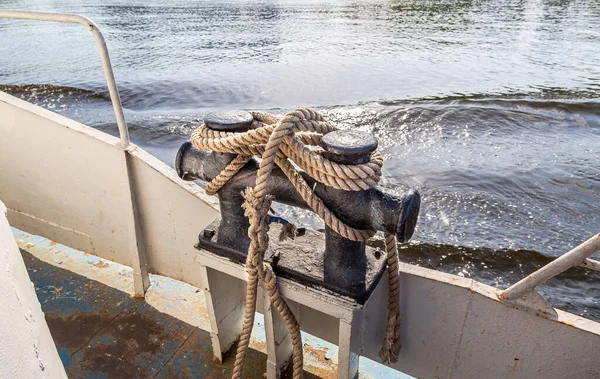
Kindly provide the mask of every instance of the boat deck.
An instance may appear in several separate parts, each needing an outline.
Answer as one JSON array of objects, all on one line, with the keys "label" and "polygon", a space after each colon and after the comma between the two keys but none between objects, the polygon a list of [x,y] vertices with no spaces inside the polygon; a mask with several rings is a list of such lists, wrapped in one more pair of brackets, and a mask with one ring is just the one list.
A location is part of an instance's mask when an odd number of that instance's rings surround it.
[{"label": "boat deck", "polygon": [[[68,376],[72,378],[209,378],[230,376],[234,359],[233,353],[227,356],[222,364],[213,359],[209,330],[210,326],[203,293],[200,289],[167,277],[151,275],[152,286],[144,300],[133,298],[133,280],[131,268],[56,243],[43,238],[12,229],[18,244]],[[305,378],[336,378],[337,347],[304,333]],[[246,377],[263,379],[266,368],[266,350],[262,318],[258,314],[246,366]],[[361,357],[361,377],[405,378],[409,377]]]}]

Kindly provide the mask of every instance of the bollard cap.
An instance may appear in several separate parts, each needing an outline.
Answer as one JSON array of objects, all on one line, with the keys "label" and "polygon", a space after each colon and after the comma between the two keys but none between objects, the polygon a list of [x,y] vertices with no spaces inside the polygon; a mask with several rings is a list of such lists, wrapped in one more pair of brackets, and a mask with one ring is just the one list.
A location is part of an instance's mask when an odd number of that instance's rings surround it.
[{"label": "bollard cap", "polygon": [[251,113],[244,111],[228,110],[230,111],[222,111],[210,113],[204,117],[204,122],[210,129],[227,132],[247,131],[253,122],[253,117]]},{"label": "bollard cap", "polygon": [[326,134],[322,139],[322,144],[326,151],[324,155],[327,158],[338,163],[349,164],[359,164],[366,163],[369,159],[371,153],[377,149],[378,143],[376,139],[372,134],[365,132],[349,130],[339,130]]}]

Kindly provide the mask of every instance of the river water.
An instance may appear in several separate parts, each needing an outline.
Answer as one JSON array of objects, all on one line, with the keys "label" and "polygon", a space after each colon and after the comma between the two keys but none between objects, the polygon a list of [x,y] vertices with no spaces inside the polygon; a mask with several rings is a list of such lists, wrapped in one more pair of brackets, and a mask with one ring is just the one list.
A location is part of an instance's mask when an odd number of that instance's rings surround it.
[{"label": "river water", "polygon": [[[422,192],[422,211],[414,242],[402,248],[402,260],[505,287],[600,231],[600,4],[595,1],[411,1],[325,1],[321,0],[245,1],[160,1],[41,0],[30,6],[20,1],[0,0],[0,9],[22,9],[81,13],[97,21],[106,36],[133,141],[172,166],[176,151],[206,113],[217,109],[262,109],[282,113],[299,106],[315,107],[339,126],[375,133],[385,158],[383,186],[394,192],[413,187]],[[7,20],[0,20],[0,89],[115,135],[116,127],[93,38],[80,26]],[[539,289],[556,307],[600,321],[600,274],[575,268]],[[298,223],[319,227],[319,221],[305,212],[277,208]]]}]

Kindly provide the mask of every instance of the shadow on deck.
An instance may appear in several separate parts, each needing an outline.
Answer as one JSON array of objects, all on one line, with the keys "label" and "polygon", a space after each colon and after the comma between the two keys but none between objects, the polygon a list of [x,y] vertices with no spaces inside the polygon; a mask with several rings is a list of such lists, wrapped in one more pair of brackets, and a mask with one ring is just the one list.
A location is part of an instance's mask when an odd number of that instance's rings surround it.
[{"label": "shadow on deck", "polygon": [[[223,378],[231,375],[235,354],[229,353],[222,365],[213,359],[210,336],[208,332],[168,314],[161,312],[143,300],[134,299],[130,294],[42,261],[25,250],[21,250],[27,268],[67,373],[70,378]],[[262,378],[266,368],[266,354],[251,348],[248,354],[245,374],[251,378]],[[305,378],[321,377],[305,372]]]}]

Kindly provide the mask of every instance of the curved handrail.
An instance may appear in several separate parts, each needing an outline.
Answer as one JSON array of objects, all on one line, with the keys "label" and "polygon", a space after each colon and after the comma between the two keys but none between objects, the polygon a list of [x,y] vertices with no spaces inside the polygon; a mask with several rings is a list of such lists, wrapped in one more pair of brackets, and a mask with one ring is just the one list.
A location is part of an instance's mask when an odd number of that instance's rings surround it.
[{"label": "curved handrail", "polygon": [[121,102],[118,90],[116,85],[107,47],[102,33],[96,24],[90,19],[84,16],[73,14],[54,13],[8,10],[0,10],[0,18],[28,20],[46,21],[68,23],[74,23],[86,26],[92,33],[95,38],[96,44],[98,48],[111,100],[115,114],[120,136],[121,144],[123,148],[127,147],[130,143],[128,129],[124,116]]}]

